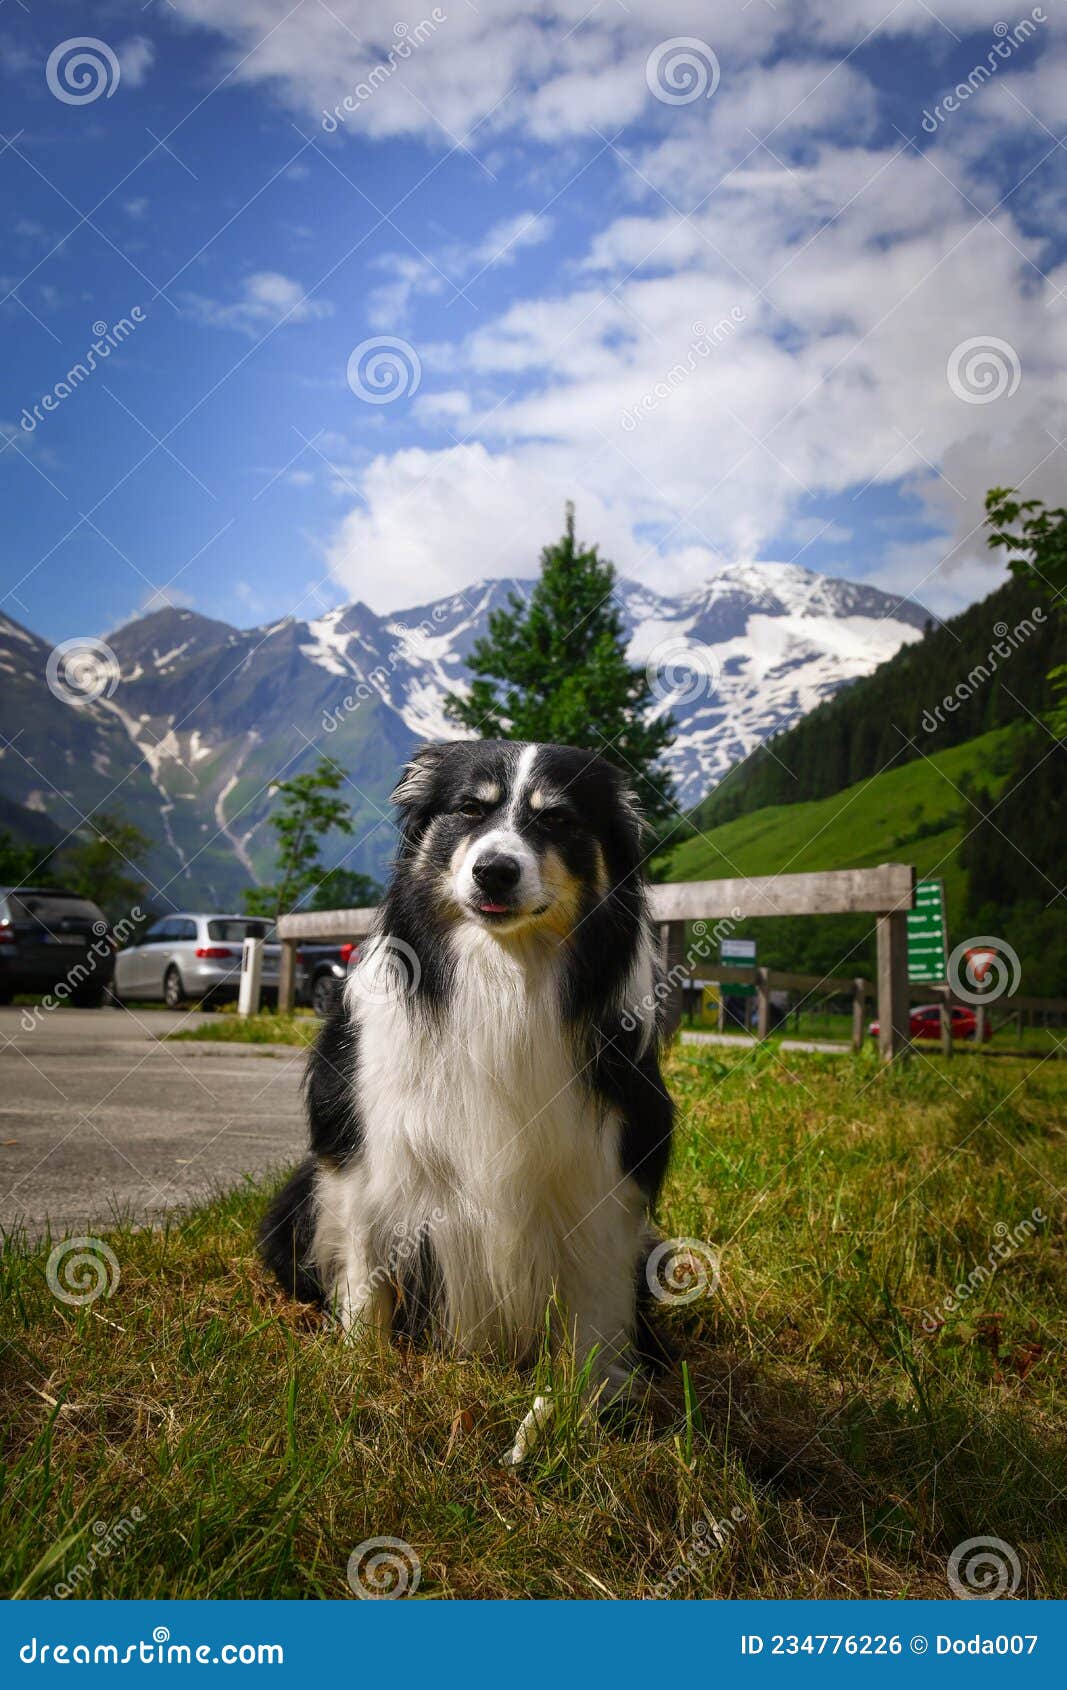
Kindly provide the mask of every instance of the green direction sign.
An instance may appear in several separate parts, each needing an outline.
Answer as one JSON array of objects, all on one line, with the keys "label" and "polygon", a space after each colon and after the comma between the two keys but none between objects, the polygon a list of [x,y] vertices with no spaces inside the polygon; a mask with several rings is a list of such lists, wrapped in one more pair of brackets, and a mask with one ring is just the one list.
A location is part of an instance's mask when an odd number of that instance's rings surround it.
[{"label": "green direction sign", "polygon": [[[733,939],[725,938],[720,941],[720,963],[740,967],[755,966],[757,953],[756,941],[752,939]],[[723,996],[750,997],[755,995],[756,988],[754,982],[740,984],[723,984],[721,989]]]},{"label": "green direction sign", "polygon": [[946,980],[947,952],[943,883],[939,880],[918,881],[916,886],[915,907],[907,913],[908,977],[910,982],[943,984]]}]

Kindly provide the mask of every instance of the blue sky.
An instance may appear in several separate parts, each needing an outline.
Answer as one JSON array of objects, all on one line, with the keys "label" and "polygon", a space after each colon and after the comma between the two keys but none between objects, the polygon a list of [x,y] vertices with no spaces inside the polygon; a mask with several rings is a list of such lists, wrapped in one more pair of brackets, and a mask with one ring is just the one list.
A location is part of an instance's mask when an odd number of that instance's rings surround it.
[{"label": "blue sky", "polygon": [[[406,9],[351,0],[154,0],[89,6],[10,2],[1,12],[4,378],[0,487],[5,515],[2,609],[52,639],[103,633],[143,609],[176,602],[245,626],[361,598],[379,610],[420,602],[487,575],[531,574],[573,496],[581,532],[652,589],[691,588],[728,560],[783,559],[910,593],[943,614],[991,590],[1004,568],[981,544],[981,494],[998,480],[1062,502],[1066,281],[1062,101],[1067,51],[1063,0],[999,11],[971,0],[812,0],[807,4],[546,4],[460,0]],[[122,344],[63,392],[101,330],[125,323]],[[81,71],[64,44],[92,38]]]}]

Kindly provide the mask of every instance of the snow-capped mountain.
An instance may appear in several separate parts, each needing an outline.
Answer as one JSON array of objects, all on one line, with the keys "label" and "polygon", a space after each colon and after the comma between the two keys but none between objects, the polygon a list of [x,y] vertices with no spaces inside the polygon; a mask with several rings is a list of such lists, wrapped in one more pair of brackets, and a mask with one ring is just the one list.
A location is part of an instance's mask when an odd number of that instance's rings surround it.
[{"label": "snow-capped mountain", "polygon": [[[456,736],[444,713],[445,696],[467,685],[466,660],[492,609],[530,591],[529,581],[486,580],[450,597],[381,617],[358,602],[306,620],[291,618],[245,631],[180,608],[157,611],[117,629],[98,650],[88,685],[66,685],[48,643],[0,616],[0,691],[5,719],[20,729],[0,751],[0,795],[72,831],[89,812],[124,813],[158,843],[149,869],[160,903],[236,902],[243,887],[270,871],[270,781],[300,771],[325,751],[348,771],[356,834],[336,841],[329,855],[379,874],[394,844],[387,799],[400,763],[419,740]],[[728,566],[696,590],[671,598],[622,578],[615,585],[633,662],[647,668],[659,709],[673,713],[678,733],[669,757],[682,807],[692,807],[740,756],[920,635],[928,614],[920,607],[871,588],[781,563]]]}]

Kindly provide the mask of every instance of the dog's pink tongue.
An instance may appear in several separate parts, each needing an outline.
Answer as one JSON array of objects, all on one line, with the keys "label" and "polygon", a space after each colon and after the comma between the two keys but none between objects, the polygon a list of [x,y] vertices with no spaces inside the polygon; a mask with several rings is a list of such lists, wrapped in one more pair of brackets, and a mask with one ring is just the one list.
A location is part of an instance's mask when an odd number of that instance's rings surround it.
[{"label": "dog's pink tongue", "polygon": [[479,906],[481,913],[493,913],[491,914],[505,913],[507,906],[499,903],[484,901]]}]

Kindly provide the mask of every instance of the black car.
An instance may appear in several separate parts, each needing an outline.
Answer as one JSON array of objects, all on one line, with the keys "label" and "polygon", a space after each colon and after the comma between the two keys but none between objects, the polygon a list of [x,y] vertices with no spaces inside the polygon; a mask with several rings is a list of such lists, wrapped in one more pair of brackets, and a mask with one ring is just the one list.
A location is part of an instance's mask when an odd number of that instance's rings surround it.
[{"label": "black car", "polygon": [[97,1008],[109,993],[115,966],[115,945],[107,918],[95,902],[63,889],[39,888],[0,889],[0,1003],[9,1002],[16,993],[52,994],[60,1001]]},{"label": "black car", "polygon": [[352,956],[358,952],[358,946],[347,942],[339,945],[302,943],[297,950],[295,984],[297,1002],[311,1006],[322,1020],[327,1018],[338,1000]]}]

